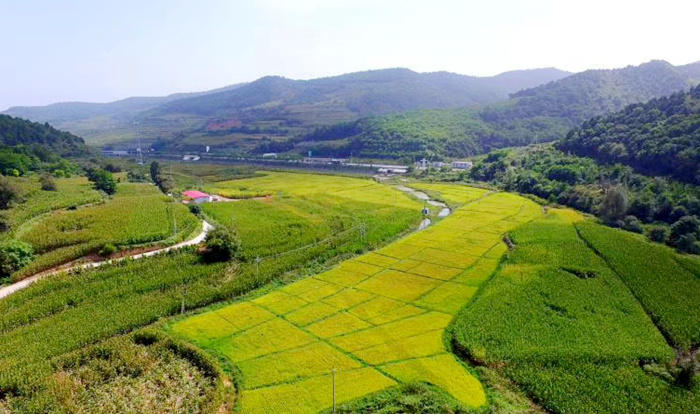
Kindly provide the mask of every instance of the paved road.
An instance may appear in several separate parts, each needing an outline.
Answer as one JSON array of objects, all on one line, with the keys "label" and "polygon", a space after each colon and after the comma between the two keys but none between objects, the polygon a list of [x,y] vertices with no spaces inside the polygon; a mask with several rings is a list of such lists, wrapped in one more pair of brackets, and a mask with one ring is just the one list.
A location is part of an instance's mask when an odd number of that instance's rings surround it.
[{"label": "paved road", "polygon": [[123,257],[105,261],[87,263],[65,268],[49,271],[42,272],[22,280],[11,285],[0,288],[0,299],[4,298],[14,293],[27,287],[36,281],[49,276],[61,273],[65,273],[81,269],[97,268],[106,264],[112,263],[124,260],[128,258],[135,260],[152,256],[169,251],[179,249],[185,247],[200,244],[205,238],[209,231],[213,229],[212,225],[205,221],[203,221],[202,231],[195,237],[189,240],[164,248],[130,256]]}]

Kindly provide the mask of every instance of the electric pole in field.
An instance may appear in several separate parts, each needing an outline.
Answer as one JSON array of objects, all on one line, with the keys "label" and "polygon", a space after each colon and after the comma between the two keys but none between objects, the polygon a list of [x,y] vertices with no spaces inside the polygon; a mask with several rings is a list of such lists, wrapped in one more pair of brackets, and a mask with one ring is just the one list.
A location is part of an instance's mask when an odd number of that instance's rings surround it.
[{"label": "electric pole in field", "polygon": [[256,277],[259,277],[259,264],[262,260],[258,255],[255,259],[256,269]]},{"label": "electric pole in field", "polygon": [[135,119],[134,123],[136,126],[136,133],[138,145],[137,148],[137,164],[140,165],[144,165],[144,163],[140,138],[140,121]]},{"label": "electric pole in field", "polygon": [[[173,202],[173,227],[174,231],[173,235],[176,236],[177,234],[177,226],[175,210],[175,203],[177,202],[174,193],[172,194]],[[170,174],[171,182],[174,190],[175,183],[173,174],[172,169],[172,162],[170,165]]]},{"label": "electric pole in field", "polygon": [[333,381],[333,414],[336,414],[336,370],[334,367],[332,371]]}]

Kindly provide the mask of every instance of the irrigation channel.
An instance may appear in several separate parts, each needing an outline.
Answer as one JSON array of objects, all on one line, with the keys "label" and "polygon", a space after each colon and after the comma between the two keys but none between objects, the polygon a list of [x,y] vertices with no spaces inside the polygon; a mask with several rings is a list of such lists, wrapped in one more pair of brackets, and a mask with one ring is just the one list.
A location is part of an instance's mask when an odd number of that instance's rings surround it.
[{"label": "irrigation channel", "polygon": [[[103,261],[86,263],[64,268],[55,269],[41,272],[10,285],[0,288],[0,299],[4,298],[12,294],[29,286],[33,283],[46,277],[62,273],[68,273],[79,270],[95,268],[127,259],[137,260],[143,258],[152,256],[185,247],[199,244],[204,241],[208,232],[214,228],[209,222],[203,220],[202,225],[202,231],[195,237],[189,240],[164,248],[143,253]],[[421,200],[432,206],[442,208],[438,214],[438,218],[443,218],[449,215],[451,211],[445,203],[433,200],[425,193],[406,186],[396,186],[397,189]],[[430,226],[431,222],[430,218],[425,218],[420,224],[418,230],[422,230]]]}]

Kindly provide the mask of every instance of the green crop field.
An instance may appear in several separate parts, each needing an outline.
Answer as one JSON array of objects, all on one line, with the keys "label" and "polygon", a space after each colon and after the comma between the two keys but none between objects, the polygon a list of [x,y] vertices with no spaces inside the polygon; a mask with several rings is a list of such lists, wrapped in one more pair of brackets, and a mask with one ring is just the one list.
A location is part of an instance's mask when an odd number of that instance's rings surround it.
[{"label": "green crop field", "polygon": [[[676,388],[672,384],[642,368],[642,364],[670,362],[675,354],[643,307],[613,268],[578,236],[577,227],[603,248],[616,244],[623,252],[640,250],[648,254],[643,263],[664,263],[643,241],[607,228],[585,223],[572,212],[551,211],[548,215],[512,232],[511,237],[516,246],[490,284],[459,316],[456,326],[456,340],[473,361],[495,367],[503,372],[549,411],[567,413],[630,412],[694,412],[700,401],[696,392]],[[674,273],[660,273],[665,283],[658,279],[654,294],[663,297],[665,290],[674,287]],[[686,294],[693,297],[697,289]]]},{"label": "green crop field", "polygon": [[607,262],[627,285],[660,328],[670,339],[674,345],[682,349],[700,345],[700,280],[694,272],[683,267],[683,258],[686,264],[690,261],[665,246],[653,245],[628,232],[616,231],[591,223],[583,223],[577,226],[581,235]]},{"label": "green crop field", "polygon": [[[183,305],[188,310],[231,299],[279,279],[318,269],[326,261],[380,245],[419,223],[421,205],[392,188],[365,180],[327,177],[339,187],[342,180],[349,180],[351,185],[364,185],[381,194],[370,199],[391,201],[393,194],[405,198],[403,207],[364,201],[366,194],[359,190],[354,197],[307,196],[318,201],[313,203],[302,196],[275,195],[272,200],[253,200],[207,205],[207,211],[224,225],[231,224],[238,232],[247,255],[262,258],[259,263],[252,260],[228,264],[204,264],[191,249],[136,261],[127,261],[71,275],[52,276],[0,301],[0,387],[3,396],[0,400],[0,411],[27,413],[62,412],[61,395],[72,395],[76,386],[74,380],[59,382],[54,380],[73,375],[58,364],[70,354],[94,344],[100,349],[102,341],[156,322],[163,317],[178,313]],[[100,355],[115,355],[92,368],[109,370],[111,381],[124,381],[124,375],[134,375],[134,388],[143,381],[148,384],[159,381],[161,371],[114,372],[115,366],[121,366],[120,351],[108,343]],[[299,239],[300,232],[276,232],[272,226],[260,233],[256,230],[260,224],[277,221],[293,230],[301,226],[305,230],[317,229],[320,240]],[[111,397],[103,392],[99,395],[82,393],[75,398],[95,404],[110,403]],[[367,219],[364,234],[354,227],[341,234],[337,233],[338,223],[350,226],[363,217]],[[385,383],[385,379],[368,370],[357,370],[352,378],[374,380]],[[285,179],[298,179],[296,186],[301,189],[308,174],[294,174]],[[263,320],[266,313],[254,314],[246,312],[250,321]],[[298,313],[299,320],[315,320],[314,313]],[[117,197],[134,197],[137,187],[128,187],[134,189]],[[141,351],[126,352],[125,358],[135,354],[147,360]],[[94,391],[116,389],[101,383]],[[83,384],[93,384],[98,379],[92,374]],[[321,179],[309,180],[309,186],[318,186]],[[240,347],[252,353],[251,346],[241,342]],[[176,379],[167,379],[168,384],[183,384]],[[323,188],[314,187],[314,191],[322,194]],[[234,214],[235,221],[227,221],[230,214]],[[130,360],[126,366],[133,367],[136,362]],[[345,301],[358,300],[348,296]]]},{"label": "green crop field", "polygon": [[[406,382],[427,381],[444,389],[465,406],[476,408],[486,405],[486,396],[481,383],[446,347],[443,338],[446,329],[462,306],[469,302],[478,287],[495,269],[495,264],[505,251],[501,238],[503,233],[540,216],[540,207],[521,197],[503,193],[487,195],[484,190],[470,189],[461,195],[461,202],[467,204],[435,226],[413,234],[378,250],[341,263],[334,269],[288,285],[269,293],[178,321],[170,326],[170,331],[214,352],[235,364],[242,376],[241,411],[246,413],[297,412],[316,412],[331,406],[332,369],[336,370],[337,402],[345,402]],[[364,198],[364,191],[339,190],[343,195]],[[309,191],[289,185],[286,192],[307,195]]]},{"label": "green crop field", "polygon": [[199,220],[181,204],[164,195],[154,185],[135,183],[119,183],[116,195],[112,198],[101,203],[82,207],[72,210],[59,210],[37,218],[18,227],[15,233],[15,237],[33,246],[37,256],[34,261],[16,274],[14,278],[20,278],[97,251],[106,243],[125,248],[154,243],[172,243],[182,240],[191,235],[200,228]]},{"label": "green crop field", "polygon": [[5,178],[20,189],[24,201],[7,211],[10,228],[9,232],[0,233],[0,240],[11,237],[16,229],[27,221],[42,214],[48,213],[55,210],[64,209],[69,207],[101,202],[104,198],[99,192],[94,190],[92,184],[84,177],[60,178],[55,179],[57,191],[42,191],[38,176]]}]

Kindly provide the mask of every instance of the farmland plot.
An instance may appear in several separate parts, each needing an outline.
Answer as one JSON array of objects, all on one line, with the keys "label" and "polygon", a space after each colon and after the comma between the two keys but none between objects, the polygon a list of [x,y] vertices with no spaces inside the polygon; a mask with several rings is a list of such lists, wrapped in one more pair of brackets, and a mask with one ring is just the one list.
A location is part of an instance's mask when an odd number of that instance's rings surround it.
[{"label": "farmland plot", "polygon": [[156,187],[147,184],[121,183],[114,198],[103,203],[70,210],[56,211],[35,221],[26,224],[17,230],[16,235],[19,239],[32,245],[39,257],[15,276],[20,278],[68,261],[96,252],[107,242],[119,247],[166,241],[174,242],[185,238],[196,230],[199,225],[199,220],[187,211],[186,207],[161,194]]},{"label": "farmland plot", "polygon": [[[472,360],[499,370],[518,384],[520,388],[550,411],[564,413],[641,412],[698,412],[698,392],[675,387],[673,382],[645,371],[642,365],[656,361],[660,366],[674,358],[673,351],[633,294],[604,259],[597,255],[578,235],[577,227],[586,228],[592,240],[602,248],[606,246],[605,240],[615,243],[616,238],[598,236],[595,231],[617,233],[612,229],[592,227],[570,211],[551,210],[546,216],[516,230],[511,235],[516,246],[492,281],[458,316],[455,331],[456,339]],[[632,244],[645,242],[625,237],[624,242],[617,240],[615,249],[634,252],[645,248]],[[667,286],[673,286],[676,274],[662,271],[654,280],[648,275],[646,281],[666,279]],[[648,268],[669,263],[658,260]],[[654,260],[647,251],[647,257],[639,263]],[[663,287],[657,287],[656,293],[664,296]],[[692,320],[692,314],[684,314],[685,320]]]},{"label": "farmland plot", "polygon": [[[139,329],[160,319],[180,312],[183,302],[188,311],[243,295],[276,280],[302,273],[338,256],[385,243],[420,222],[420,204],[406,197],[406,208],[343,197],[329,197],[316,193],[307,197],[275,194],[271,200],[252,200],[218,204],[217,220],[238,230],[242,245],[252,257],[272,252],[258,263],[253,260],[230,263],[202,263],[195,252],[187,249],[134,261],[128,260],[99,268],[44,279],[0,301],[0,412],[36,413],[59,412],[65,408],[58,396],[71,394],[75,389],[75,383],[56,382],[56,361],[91,344],[98,344],[115,335]],[[295,323],[314,325],[314,332],[331,336],[371,325],[362,319],[345,314],[348,318],[333,319],[337,313],[322,320],[334,322],[324,328],[316,319],[324,316],[330,307],[350,306],[368,300],[371,294],[363,291],[340,293],[327,305],[318,301],[318,306],[301,309],[301,305],[336,290],[328,282],[326,288],[288,293],[279,290],[245,307],[221,310],[214,319],[192,317],[190,327],[198,342],[211,342],[241,332],[289,332],[287,324],[268,324],[282,312],[294,313]],[[340,368],[349,367],[345,353],[340,359],[333,350],[308,341],[303,334],[289,338],[299,348],[291,359],[305,361],[303,346],[313,346],[314,354]],[[377,266],[357,262],[347,270],[337,270],[350,286],[358,275],[362,278],[373,273]],[[367,223],[366,231],[361,235],[357,230],[337,235],[339,222],[354,223],[358,217]],[[257,352],[250,339],[242,338],[227,345],[231,353],[238,350],[249,355]],[[358,367],[350,378],[385,383],[386,379]],[[320,242],[309,245],[310,239],[299,239],[298,225],[308,230],[319,229]],[[197,393],[197,382],[183,378],[189,389],[170,393],[175,400],[189,392]],[[281,232],[271,228],[255,231],[266,218],[288,228]],[[110,373],[116,381],[131,381],[131,370]],[[276,370],[267,370],[258,387],[272,385],[270,378],[277,377]],[[376,190],[385,193],[384,199],[392,200],[394,190],[377,184]],[[99,360],[96,368],[113,369],[112,361]],[[105,396],[105,401],[128,400],[128,396]],[[277,248],[262,236],[280,241]],[[282,369],[279,375],[290,376],[290,369]],[[261,370],[260,365],[251,364],[247,369]],[[369,180],[356,180],[365,185],[375,185]],[[295,174],[295,178],[303,181],[307,175]],[[275,392],[286,392],[281,385]]]},{"label": "farmland plot", "polygon": [[[540,207],[521,197],[501,193],[484,196],[486,191],[474,189],[474,201],[432,227],[404,238],[386,247],[342,263],[334,269],[289,285],[267,294],[176,322],[168,329],[204,347],[214,350],[234,363],[242,374],[241,412],[246,413],[311,413],[330,407],[332,400],[332,370],[336,369],[337,401],[344,402],[406,382],[425,381],[441,387],[467,407],[480,407],[486,403],[486,397],[481,384],[444,345],[443,334],[454,317],[495,269],[495,264],[505,251],[501,239],[504,232],[541,216]],[[241,323],[249,319],[254,315],[252,323]]]}]

